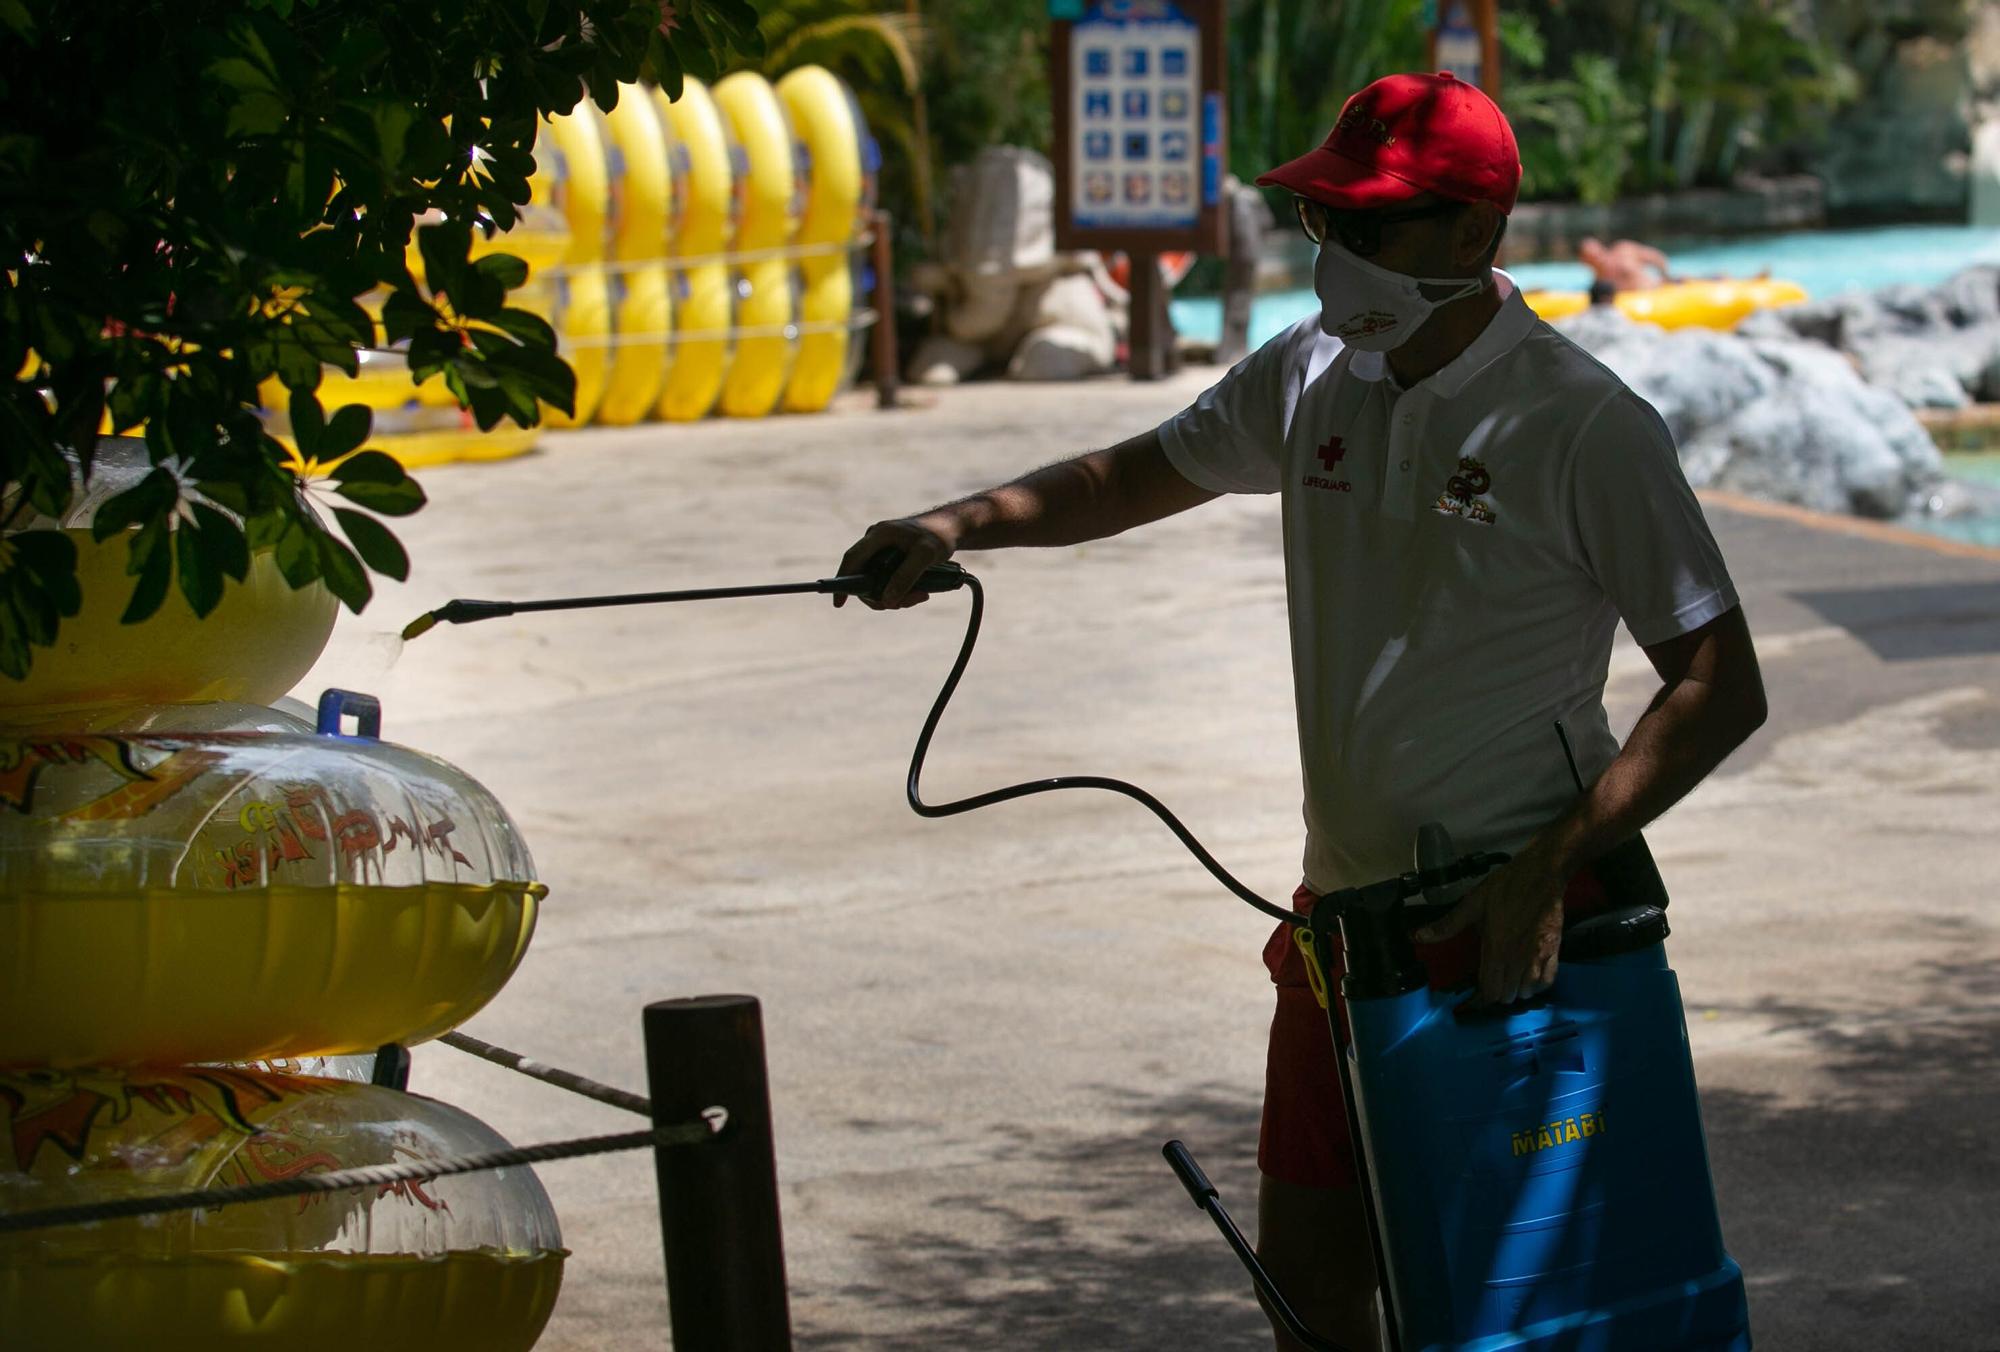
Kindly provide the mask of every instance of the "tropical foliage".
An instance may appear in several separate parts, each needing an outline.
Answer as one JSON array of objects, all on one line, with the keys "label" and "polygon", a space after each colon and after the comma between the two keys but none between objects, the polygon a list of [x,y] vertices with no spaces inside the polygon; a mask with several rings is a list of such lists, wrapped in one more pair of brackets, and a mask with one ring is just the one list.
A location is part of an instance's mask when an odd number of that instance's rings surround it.
[{"label": "tropical foliage", "polygon": [[1545,0],[1511,7],[1501,29],[1509,77],[1502,100],[1520,135],[1528,196],[1573,196],[1604,203],[1624,192],[1663,190],[1726,182],[1739,169],[1816,140],[1831,112],[1854,98],[1858,84],[1806,0],[1612,0],[1589,6]]},{"label": "tropical foliage", "polygon": [[[317,394],[324,365],[354,372],[358,348],[405,343],[414,376],[441,378],[482,427],[537,421],[540,402],[570,407],[575,385],[546,322],[507,302],[526,269],[505,253],[470,259],[474,231],[506,230],[527,198],[537,117],[572,108],[587,91],[604,106],[647,68],[674,92],[684,70],[705,76],[762,47],[748,0],[494,0],[134,0],[115,9],[63,0],[0,0],[0,367],[10,378],[0,392],[0,672],[19,677],[79,604],[73,544],[60,532],[21,526],[66,512],[103,428],[142,432],[154,470],[95,514],[95,536],[129,535],[130,621],[153,614],[175,588],[198,615],[219,603],[225,577],[244,577],[250,548],[270,548],[292,586],[320,579],[353,610],[370,598],[369,571],[403,577],[406,554],[380,519],[419,508],[424,494],[389,456],[367,452],[371,415],[359,405],[325,410]],[[274,378],[285,388],[301,454],[339,465],[341,540],[300,504],[300,465],[255,416],[261,385]],[[421,282],[405,260],[417,216],[438,213],[419,233]],[[380,296],[380,328],[360,300]]]},{"label": "tropical foliage", "polygon": [[986,146],[1012,144],[1048,151],[1052,120],[1048,97],[1048,0],[770,0],[761,7],[765,53],[759,68],[773,78],[807,61],[824,65],[851,84],[884,155],[878,195],[896,223],[896,257],[907,264],[935,250],[949,205],[945,184],[950,167],[968,162]]},{"label": "tropical foliage", "polygon": [[926,25],[913,0],[903,9],[883,9],[881,0],[775,0],[765,6],[760,26],[765,47],[760,69],[772,80],[803,64],[819,64],[842,78],[855,92],[863,115],[885,154],[879,194],[901,220],[920,222],[927,230],[934,205],[924,71]]},{"label": "tropical foliage", "polygon": [[[970,162],[986,145],[1018,145],[1049,153],[1054,129],[1049,81],[1049,29],[1047,0],[927,0],[928,30],[934,37],[926,48],[925,79],[930,102],[932,150],[940,184],[949,167]],[[938,215],[941,222],[950,204],[940,199]]]},{"label": "tropical foliage", "polygon": [[1590,54],[1576,56],[1567,79],[1521,84],[1506,96],[1521,152],[1524,195],[1541,196],[1570,187],[1585,202],[1606,203],[1616,199],[1632,172],[1635,148],[1646,136],[1642,101],[1629,90],[1611,57]]},{"label": "tropical foliage", "polygon": [[1239,0],[1229,6],[1230,159],[1233,170],[1246,181],[1271,166],[1301,154],[1325,138],[1347,96],[1381,75],[1425,66],[1428,5],[1422,0],[1357,0],[1331,5],[1321,0]]}]

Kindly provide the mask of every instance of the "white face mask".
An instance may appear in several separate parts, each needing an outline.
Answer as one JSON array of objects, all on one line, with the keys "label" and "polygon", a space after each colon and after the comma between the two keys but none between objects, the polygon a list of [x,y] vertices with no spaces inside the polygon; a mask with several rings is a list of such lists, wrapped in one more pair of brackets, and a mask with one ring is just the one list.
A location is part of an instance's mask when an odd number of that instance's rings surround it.
[{"label": "white face mask", "polygon": [[[1423,325],[1438,306],[1479,294],[1487,284],[1483,278],[1422,279],[1383,269],[1350,252],[1329,238],[1320,245],[1315,270],[1315,290],[1322,304],[1321,331],[1359,350],[1385,352],[1401,346]],[[1434,298],[1425,296],[1421,287],[1457,288]]]}]

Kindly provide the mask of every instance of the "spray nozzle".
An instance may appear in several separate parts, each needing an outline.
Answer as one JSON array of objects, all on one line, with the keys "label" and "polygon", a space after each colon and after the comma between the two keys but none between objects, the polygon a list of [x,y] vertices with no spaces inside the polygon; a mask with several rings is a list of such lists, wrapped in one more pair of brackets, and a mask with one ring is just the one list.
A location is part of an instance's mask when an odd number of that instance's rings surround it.
[{"label": "spray nozzle", "polygon": [[401,636],[405,643],[423,634],[440,622],[458,624],[510,615],[516,612],[516,605],[510,602],[458,599],[418,617],[403,629]]}]

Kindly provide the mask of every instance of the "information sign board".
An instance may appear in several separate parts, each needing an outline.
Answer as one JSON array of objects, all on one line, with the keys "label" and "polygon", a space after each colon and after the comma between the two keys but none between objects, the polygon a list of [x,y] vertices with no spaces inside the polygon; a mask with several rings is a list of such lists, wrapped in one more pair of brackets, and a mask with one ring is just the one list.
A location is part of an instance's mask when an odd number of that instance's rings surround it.
[{"label": "information sign board", "polygon": [[1056,141],[1056,228],[1058,248],[1152,253],[1186,251],[1221,253],[1225,245],[1222,188],[1226,165],[1226,101],[1223,78],[1222,0],[1053,0],[1052,84]]}]

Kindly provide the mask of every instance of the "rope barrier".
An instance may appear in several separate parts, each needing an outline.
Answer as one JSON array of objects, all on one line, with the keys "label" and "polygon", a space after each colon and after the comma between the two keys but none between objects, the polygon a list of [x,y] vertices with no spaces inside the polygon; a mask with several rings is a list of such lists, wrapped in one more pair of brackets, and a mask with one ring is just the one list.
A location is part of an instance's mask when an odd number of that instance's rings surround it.
[{"label": "rope barrier", "polygon": [[355,1188],[379,1188],[449,1176],[652,1147],[691,1146],[715,1139],[728,1125],[728,1111],[720,1106],[703,1109],[702,1121],[642,1131],[582,1138],[477,1153],[438,1161],[359,1167],[238,1186],[122,1198],[0,1215],[0,1234],[188,1210],[203,1210],[227,1205],[296,1196],[341,1192]]},{"label": "rope barrier", "polygon": [[558,349],[609,347],[647,343],[664,344],[672,342],[771,337],[794,338],[809,334],[831,332],[852,332],[870,327],[880,319],[874,310],[856,310],[848,320],[798,321],[780,325],[733,326],[725,329],[678,329],[647,334],[613,332],[601,335],[580,336],[558,332]]},{"label": "rope barrier", "polygon": [[443,1044],[531,1078],[608,1105],[649,1117],[652,1111],[650,1100],[637,1094],[600,1083],[578,1073],[547,1065],[524,1055],[461,1032],[449,1032],[439,1039]]},{"label": "rope barrier", "polygon": [[[867,308],[854,310],[848,320],[800,321],[782,325],[735,326],[719,329],[676,329],[648,334],[610,333],[598,336],[580,337],[558,333],[558,351],[582,347],[614,347],[625,344],[667,344],[679,341],[705,341],[768,337],[796,338],[807,334],[844,331],[855,332],[872,327],[880,321],[880,312]],[[388,357],[407,357],[406,351],[393,348],[370,347],[356,350]]]},{"label": "rope barrier", "polygon": [[735,266],[774,259],[794,259],[836,255],[859,251],[874,242],[873,231],[865,231],[848,240],[825,243],[781,245],[700,255],[682,255],[640,260],[609,260],[549,265],[530,271],[530,284],[536,279],[586,273],[614,274],[661,268],[671,272],[715,265]]}]

